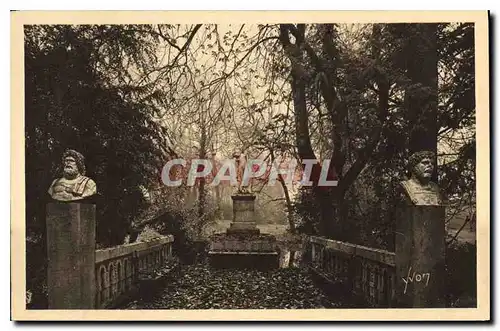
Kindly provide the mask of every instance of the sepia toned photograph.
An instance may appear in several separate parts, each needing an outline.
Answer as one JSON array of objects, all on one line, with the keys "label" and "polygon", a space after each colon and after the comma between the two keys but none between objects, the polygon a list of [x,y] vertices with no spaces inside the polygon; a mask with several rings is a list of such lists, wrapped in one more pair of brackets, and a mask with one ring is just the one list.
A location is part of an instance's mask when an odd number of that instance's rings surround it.
[{"label": "sepia toned photograph", "polygon": [[17,320],[249,320],[490,320],[490,281],[488,12],[471,12],[323,12],[318,15],[295,12],[230,12],[190,13],[156,12],[150,16],[133,12],[57,13],[12,13],[12,113],[12,196],[12,259],[20,258],[12,271],[12,319]]}]

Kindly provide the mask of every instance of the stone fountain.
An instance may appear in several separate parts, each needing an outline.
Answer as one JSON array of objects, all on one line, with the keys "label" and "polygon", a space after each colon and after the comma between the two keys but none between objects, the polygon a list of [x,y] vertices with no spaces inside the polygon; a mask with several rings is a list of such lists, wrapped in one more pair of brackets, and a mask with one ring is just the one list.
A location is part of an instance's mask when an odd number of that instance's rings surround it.
[{"label": "stone fountain", "polygon": [[[255,212],[255,205],[256,195],[248,191],[248,188],[241,186],[241,174],[238,175],[239,186],[236,194],[232,195],[233,212],[232,221],[229,228],[223,233],[215,234],[211,236],[209,255],[209,259],[212,266],[223,268],[258,268],[260,269],[275,268],[279,267],[279,257],[276,238],[270,234],[262,234],[256,225]],[[238,161],[240,156],[236,154],[237,158],[238,169],[241,169],[241,165]]]},{"label": "stone fountain", "polygon": [[225,233],[214,234],[211,238],[209,254],[210,264],[215,267],[262,268],[274,268],[279,266],[279,257],[276,239],[273,235],[260,233],[255,221],[255,202],[256,196],[252,194],[237,194],[232,196],[233,206],[233,218],[229,228],[228,227]]}]

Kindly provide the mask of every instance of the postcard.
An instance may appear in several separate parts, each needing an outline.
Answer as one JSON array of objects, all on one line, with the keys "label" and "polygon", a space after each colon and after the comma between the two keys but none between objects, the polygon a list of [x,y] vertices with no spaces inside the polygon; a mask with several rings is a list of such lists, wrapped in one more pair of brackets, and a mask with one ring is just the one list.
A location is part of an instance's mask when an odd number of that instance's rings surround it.
[{"label": "postcard", "polygon": [[387,321],[401,320],[490,321],[489,16],[485,11],[21,11],[11,12],[11,139],[11,195],[12,320],[243,321]]}]

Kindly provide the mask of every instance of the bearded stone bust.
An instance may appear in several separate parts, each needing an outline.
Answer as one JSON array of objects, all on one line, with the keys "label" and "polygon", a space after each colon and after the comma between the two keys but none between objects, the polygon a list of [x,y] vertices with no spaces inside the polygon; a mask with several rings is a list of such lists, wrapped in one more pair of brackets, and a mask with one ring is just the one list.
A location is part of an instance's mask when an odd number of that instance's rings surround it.
[{"label": "bearded stone bust", "polygon": [[443,204],[443,198],[437,184],[431,181],[432,174],[434,169],[434,161],[435,154],[430,151],[422,151],[412,154],[409,160],[409,167],[411,174],[410,179],[401,182],[401,185],[406,196],[408,202],[415,205],[439,205]]},{"label": "bearded stone bust", "polygon": [[54,180],[48,190],[49,195],[55,200],[64,201],[74,201],[81,200],[96,194],[96,183],[90,178],[85,176],[85,171],[84,156],[75,150],[66,150],[62,157],[63,171],[63,177]]}]

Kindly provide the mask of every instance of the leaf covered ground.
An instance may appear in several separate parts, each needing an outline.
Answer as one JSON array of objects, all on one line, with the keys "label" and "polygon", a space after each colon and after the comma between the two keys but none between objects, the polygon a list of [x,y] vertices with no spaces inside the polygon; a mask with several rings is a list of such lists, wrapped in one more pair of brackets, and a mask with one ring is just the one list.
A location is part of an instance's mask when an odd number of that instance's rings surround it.
[{"label": "leaf covered ground", "polygon": [[329,300],[313,283],[307,271],[299,268],[283,268],[269,271],[247,270],[213,269],[205,264],[198,264],[183,267],[179,277],[168,283],[166,287],[159,290],[155,298],[136,300],[130,303],[125,309],[298,309],[329,308],[338,307],[339,305]]}]

